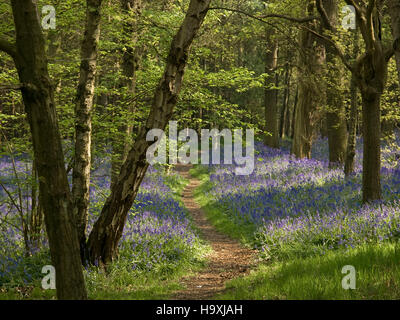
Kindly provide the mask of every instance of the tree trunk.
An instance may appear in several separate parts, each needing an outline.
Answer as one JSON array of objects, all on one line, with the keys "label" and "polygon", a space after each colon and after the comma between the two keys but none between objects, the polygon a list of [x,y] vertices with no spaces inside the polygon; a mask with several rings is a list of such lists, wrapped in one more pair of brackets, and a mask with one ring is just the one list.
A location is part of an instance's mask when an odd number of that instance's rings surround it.
[{"label": "tree trunk", "polygon": [[11,0],[16,32],[16,51],[14,58],[20,81],[23,85],[22,95],[31,131],[34,152],[40,184],[40,202],[43,207],[46,228],[49,240],[52,262],[56,270],[57,298],[62,299],[83,299],[87,297],[83,275],[77,234],[72,213],[72,205],[69,187],[66,173],[54,102],[53,87],[48,72],[44,41],[39,20],[36,1],[30,0]]},{"label": "tree trunk", "polygon": [[380,103],[381,93],[369,93],[364,91],[362,92],[363,106],[363,137],[364,141],[363,168],[363,177],[362,181],[363,189],[363,202],[367,202],[381,199],[381,186],[380,177],[381,161],[380,138],[381,138]]},{"label": "tree trunk", "polygon": [[363,148],[364,152],[363,157],[363,203],[381,199],[381,184],[380,179],[381,157],[380,143],[381,137],[381,117],[380,104],[381,96],[386,86],[388,66],[388,61],[394,53],[390,47],[389,51],[384,48],[381,39],[381,26],[379,12],[374,1],[370,0],[370,5],[365,12],[358,12],[357,19],[366,47],[365,54],[358,58],[353,70],[362,98],[363,109],[362,113],[363,117]]},{"label": "tree trunk", "polygon": [[286,65],[285,80],[285,88],[283,94],[283,100],[281,113],[280,122],[279,132],[281,138],[286,137],[288,134],[288,127],[290,116],[289,104],[290,84],[290,68],[289,64]]},{"label": "tree trunk", "polygon": [[[314,136],[314,127],[318,120],[318,112],[317,108],[320,101],[320,93],[317,87],[318,75],[321,75],[321,67],[325,61],[325,50],[318,42],[314,35],[305,29],[300,31],[300,67],[299,92],[298,105],[296,109],[295,117],[294,138],[292,146],[292,153],[298,158],[311,158],[311,149]],[[307,7],[307,14],[312,16],[315,6],[315,1],[309,0]],[[307,24],[310,29],[316,29],[315,21]]]},{"label": "tree trunk", "polygon": [[[357,138],[357,125],[359,116],[358,107],[358,90],[355,73],[352,72],[350,88],[350,112],[348,118],[348,138],[346,154],[346,158],[344,170],[345,176],[348,177],[354,173],[355,167],[356,146]],[[353,56],[356,57],[359,55],[359,38],[358,31],[354,29],[354,43]]]},{"label": "tree trunk", "polygon": [[266,145],[273,148],[279,148],[279,135],[278,114],[277,101],[278,91],[275,87],[277,82],[277,70],[278,54],[278,44],[276,40],[272,39],[272,35],[270,31],[268,31],[267,41],[267,45],[271,47],[266,52],[266,61],[265,69],[268,76],[265,81],[265,131],[266,131],[265,142]]},{"label": "tree trunk", "polygon": [[357,86],[354,77],[352,77],[351,82],[350,92],[351,98],[350,96],[351,101],[348,125],[349,130],[347,146],[346,154],[346,158],[344,172],[346,177],[348,177],[354,173],[355,167],[356,145],[357,133],[358,111],[358,103]]},{"label": "tree trunk", "polygon": [[[339,64],[339,60],[336,56],[334,48],[328,43],[326,44],[327,56],[327,77],[330,82],[327,87],[326,93],[327,95],[327,105],[328,109],[326,115],[326,120],[329,150],[329,158],[330,166],[336,166],[344,163],[345,159],[347,144],[347,135],[346,114],[345,105],[340,90],[340,86],[343,81],[343,73]],[[337,24],[337,0],[324,0],[324,7],[331,25],[336,26]]]},{"label": "tree trunk", "polygon": [[[389,14],[391,18],[392,33],[393,37],[394,40],[399,39],[400,39],[400,1],[398,0],[388,0]],[[395,53],[395,56],[397,68],[399,83],[399,88],[400,86],[400,52],[398,49]],[[397,45],[400,46],[400,43]]]},{"label": "tree trunk", "polygon": [[82,262],[85,263],[85,259],[84,255],[86,240],[86,231],[88,218],[91,158],[92,111],[94,98],[94,93],[97,65],[98,45],[100,34],[100,18],[101,0],[87,0],[86,17],[86,23],[84,37],[81,48],[81,56],[80,75],[78,87],[75,114],[76,119],[75,128],[75,148],[73,174],[73,185],[72,189],[73,203],[73,213],[76,220],[78,236],[80,245]]},{"label": "tree trunk", "polygon": [[[136,78],[141,56],[139,48],[136,48],[136,44],[138,40],[137,23],[141,14],[142,6],[142,0],[121,0],[121,8],[127,18],[124,20],[123,29],[124,36],[129,39],[124,46],[125,49],[122,55],[122,74],[123,76],[120,82],[120,88],[126,88],[131,97],[134,97],[136,90]],[[124,136],[123,142],[118,139],[112,140],[113,150],[111,176],[111,185],[116,182],[122,164],[125,160],[129,151],[132,146],[133,125],[133,121],[127,121],[126,124],[119,128],[119,132]],[[133,115],[135,111],[135,103],[131,103],[128,110],[130,115]],[[132,16],[128,14],[132,11]]]},{"label": "tree trunk", "polygon": [[299,89],[298,85],[296,88],[296,92],[293,105],[293,110],[290,125],[290,137],[293,141],[295,132],[294,134],[296,116],[297,109],[298,103]]},{"label": "tree trunk", "polygon": [[37,161],[33,160],[32,171],[32,187],[31,198],[32,202],[31,209],[31,214],[29,224],[29,229],[30,233],[29,237],[30,241],[30,249],[36,250],[40,248],[40,234],[42,229],[43,223],[43,212],[41,208],[40,202],[38,200],[38,193],[37,186],[38,178],[36,162]]},{"label": "tree trunk", "polygon": [[184,20],[178,32],[172,42],[164,74],[156,90],[150,113],[145,125],[140,130],[134,144],[121,168],[121,172],[116,183],[112,187],[111,194],[105,204],[98,220],[95,224],[88,240],[89,253],[91,262],[108,263],[116,256],[118,244],[121,237],[128,213],[136,196],[141,182],[149,165],[146,159],[146,151],[153,142],[146,142],[147,131],[156,128],[164,130],[172,116],[182,84],[184,72],[187,63],[190,47],[208,11],[210,0],[191,0]]}]

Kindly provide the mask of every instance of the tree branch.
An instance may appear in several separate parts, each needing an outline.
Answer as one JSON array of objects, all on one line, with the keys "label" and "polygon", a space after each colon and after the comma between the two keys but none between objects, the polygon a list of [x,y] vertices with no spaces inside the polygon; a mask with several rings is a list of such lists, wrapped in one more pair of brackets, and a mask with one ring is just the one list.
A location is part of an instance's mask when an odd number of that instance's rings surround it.
[{"label": "tree branch", "polygon": [[321,39],[328,42],[334,49],[336,53],[342,61],[343,63],[349,71],[353,72],[354,71],[354,67],[351,65],[343,52],[334,40],[333,40],[328,37],[324,36],[309,28],[305,27],[302,28],[304,28],[309,32]]},{"label": "tree branch", "polygon": [[279,18],[291,21],[291,22],[300,23],[305,23],[310,22],[316,20],[320,19],[319,18],[315,16],[312,16],[301,18],[292,17],[284,15],[276,14],[266,14],[268,15],[261,16],[259,17],[263,19],[266,18]]},{"label": "tree branch", "polygon": [[321,0],[317,0],[316,3],[317,9],[321,16],[323,24],[324,24],[325,28],[329,30],[334,32],[336,31],[336,27],[332,25],[332,24],[324,7]]},{"label": "tree branch", "polygon": [[361,15],[361,9],[359,5],[353,0],[345,0],[345,2],[349,5],[353,6],[355,8],[356,12],[356,14]]},{"label": "tree branch", "polygon": [[391,46],[385,50],[385,58],[387,62],[393,57],[396,52],[400,52],[400,38],[396,39],[395,39],[392,45],[393,46]]},{"label": "tree branch", "polygon": [[376,1],[374,0],[369,0],[369,2],[367,8],[367,19],[371,19],[372,17],[373,11],[376,4]]},{"label": "tree branch", "polygon": [[19,90],[23,88],[25,86],[22,84],[12,84],[8,85],[0,85],[0,91],[9,90]]},{"label": "tree branch", "polygon": [[291,22],[300,23],[304,23],[312,21],[318,19],[318,17],[313,16],[302,18],[291,17],[289,16],[277,14],[269,14],[261,16],[255,16],[242,10],[229,8],[221,7],[211,7],[207,10],[222,10],[239,13],[245,15],[249,17],[257,20],[261,22],[266,23],[267,22],[262,19],[271,18],[279,18],[291,21]]}]

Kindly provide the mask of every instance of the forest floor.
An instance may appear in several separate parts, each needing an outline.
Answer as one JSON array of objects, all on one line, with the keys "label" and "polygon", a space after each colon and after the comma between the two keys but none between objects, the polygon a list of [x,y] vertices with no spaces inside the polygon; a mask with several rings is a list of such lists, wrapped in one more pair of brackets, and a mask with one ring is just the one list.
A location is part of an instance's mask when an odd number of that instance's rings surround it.
[{"label": "forest floor", "polygon": [[191,166],[179,165],[175,167],[175,171],[179,172],[183,177],[189,180],[189,183],[183,191],[182,198],[184,204],[192,216],[195,225],[200,232],[201,238],[210,244],[213,250],[208,257],[207,266],[195,275],[181,279],[181,283],[185,286],[184,290],[179,291],[172,296],[173,299],[182,300],[197,300],[210,299],[217,294],[221,294],[225,289],[225,283],[230,280],[249,274],[250,270],[254,265],[255,255],[255,251],[244,247],[236,241],[225,235],[217,231],[213,225],[207,219],[205,213],[199,205],[194,199],[194,191],[200,184],[199,180],[190,176],[189,170]]}]

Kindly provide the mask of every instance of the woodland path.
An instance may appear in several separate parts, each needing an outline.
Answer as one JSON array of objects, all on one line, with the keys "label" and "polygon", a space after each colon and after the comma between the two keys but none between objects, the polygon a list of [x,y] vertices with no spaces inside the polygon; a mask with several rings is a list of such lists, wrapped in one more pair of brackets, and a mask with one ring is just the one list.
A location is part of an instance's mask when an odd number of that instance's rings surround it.
[{"label": "woodland path", "polygon": [[219,232],[215,228],[206,218],[205,214],[201,207],[195,202],[193,194],[195,189],[200,185],[200,181],[190,176],[189,171],[191,166],[180,165],[175,167],[175,171],[179,172],[181,175],[190,181],[183,192],[182,199],[184,204],[192,216],[195,224],[200,231],[200,236],[210,244],[213,250],[208,257],[207,266],[193,276],[183,278],[181,282],[186,288],[176,293],[172,298],[179,300],[201,300],[210,299],[217,294],[225,291],[225,283],[234,278],[248,274],[253,264],[255,251],[249,249],[242,246],[238,242]]}]

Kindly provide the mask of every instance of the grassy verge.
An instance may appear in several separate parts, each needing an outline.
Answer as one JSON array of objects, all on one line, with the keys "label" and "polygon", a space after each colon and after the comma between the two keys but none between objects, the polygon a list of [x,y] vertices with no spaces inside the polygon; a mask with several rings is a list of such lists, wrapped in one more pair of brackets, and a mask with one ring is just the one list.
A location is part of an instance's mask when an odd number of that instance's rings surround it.
[{"label": "grassy verge", "polygon": [[[160,300],[169,299],[174,292],[183,288],[179,282],[180,277],[193,274],[204,266],[203,260],[199,260],[195,263],[185,263],[170,269],[161,270],[157,272],[142,273],[136,272],[130,272],[126,269],[120,268],[124,261],[120,260],[109,268],[107,272],[94,269],[85,271],[86,284],[88,292],[88,298],[94,300]],[[26,287],[17,287],[6,289],[0,289],[0,300],[47,300],[56,299],[56,294],[55,290],[45,290],[41,289],[41,284],[38,280]]]},{"label": "grassy verge", "polygon": [[212,185],[207,169],[203,166],[198,165],[190,170],[190,174],[201,181],[201,185],[195,190],[194,195],[195,199],[202,207],[206,214],[207,218],[215,227],[219,231],[230,236],[231,237],[238,240],[244,244],[249,246],[253,241],[254,227],[250,225],[236,225],[224,212],[222,208],[218,207],[213,199],[206,194],[212,189]]},{"label": "grassy verge", "polygon": [[111,267],[107,274],[103,271],[94,270],[91,272],[86,272],[86,282],[89,294],[89,298],[98,300],[105,299],[110,299],[117,300],[121,299],[128,300],[162,300],[169,299],[173,293],[184,288],[179,282],[180,277],[191,275],[204,267],[204,261],[197,250],[196,254],[198,258],[179,263],[179,265],[169,266],[155,271],[147,272],[131,272],[127,269],[121,268],[122,261]]},{"label": "grassy verge", "polygon": [[[327,300],[334,299],[338,300],[379,299],[400,299],[400,267],[398,263],[400,256],[400,244],[388,244],[371,245],[343,251],[330,251],[324,256],[319,256],[285,262],[277,262],[260,266],[247,277],[235,279],[227,285],[227,291],[216,298],[220,299],[246,299],[250,300],[273,299],[322,299]],[[347,265],[355,266],[356,274],[356,288],[347,290],[342,288],[342,280],[348,273],[342,274],[342,268]]]}]

